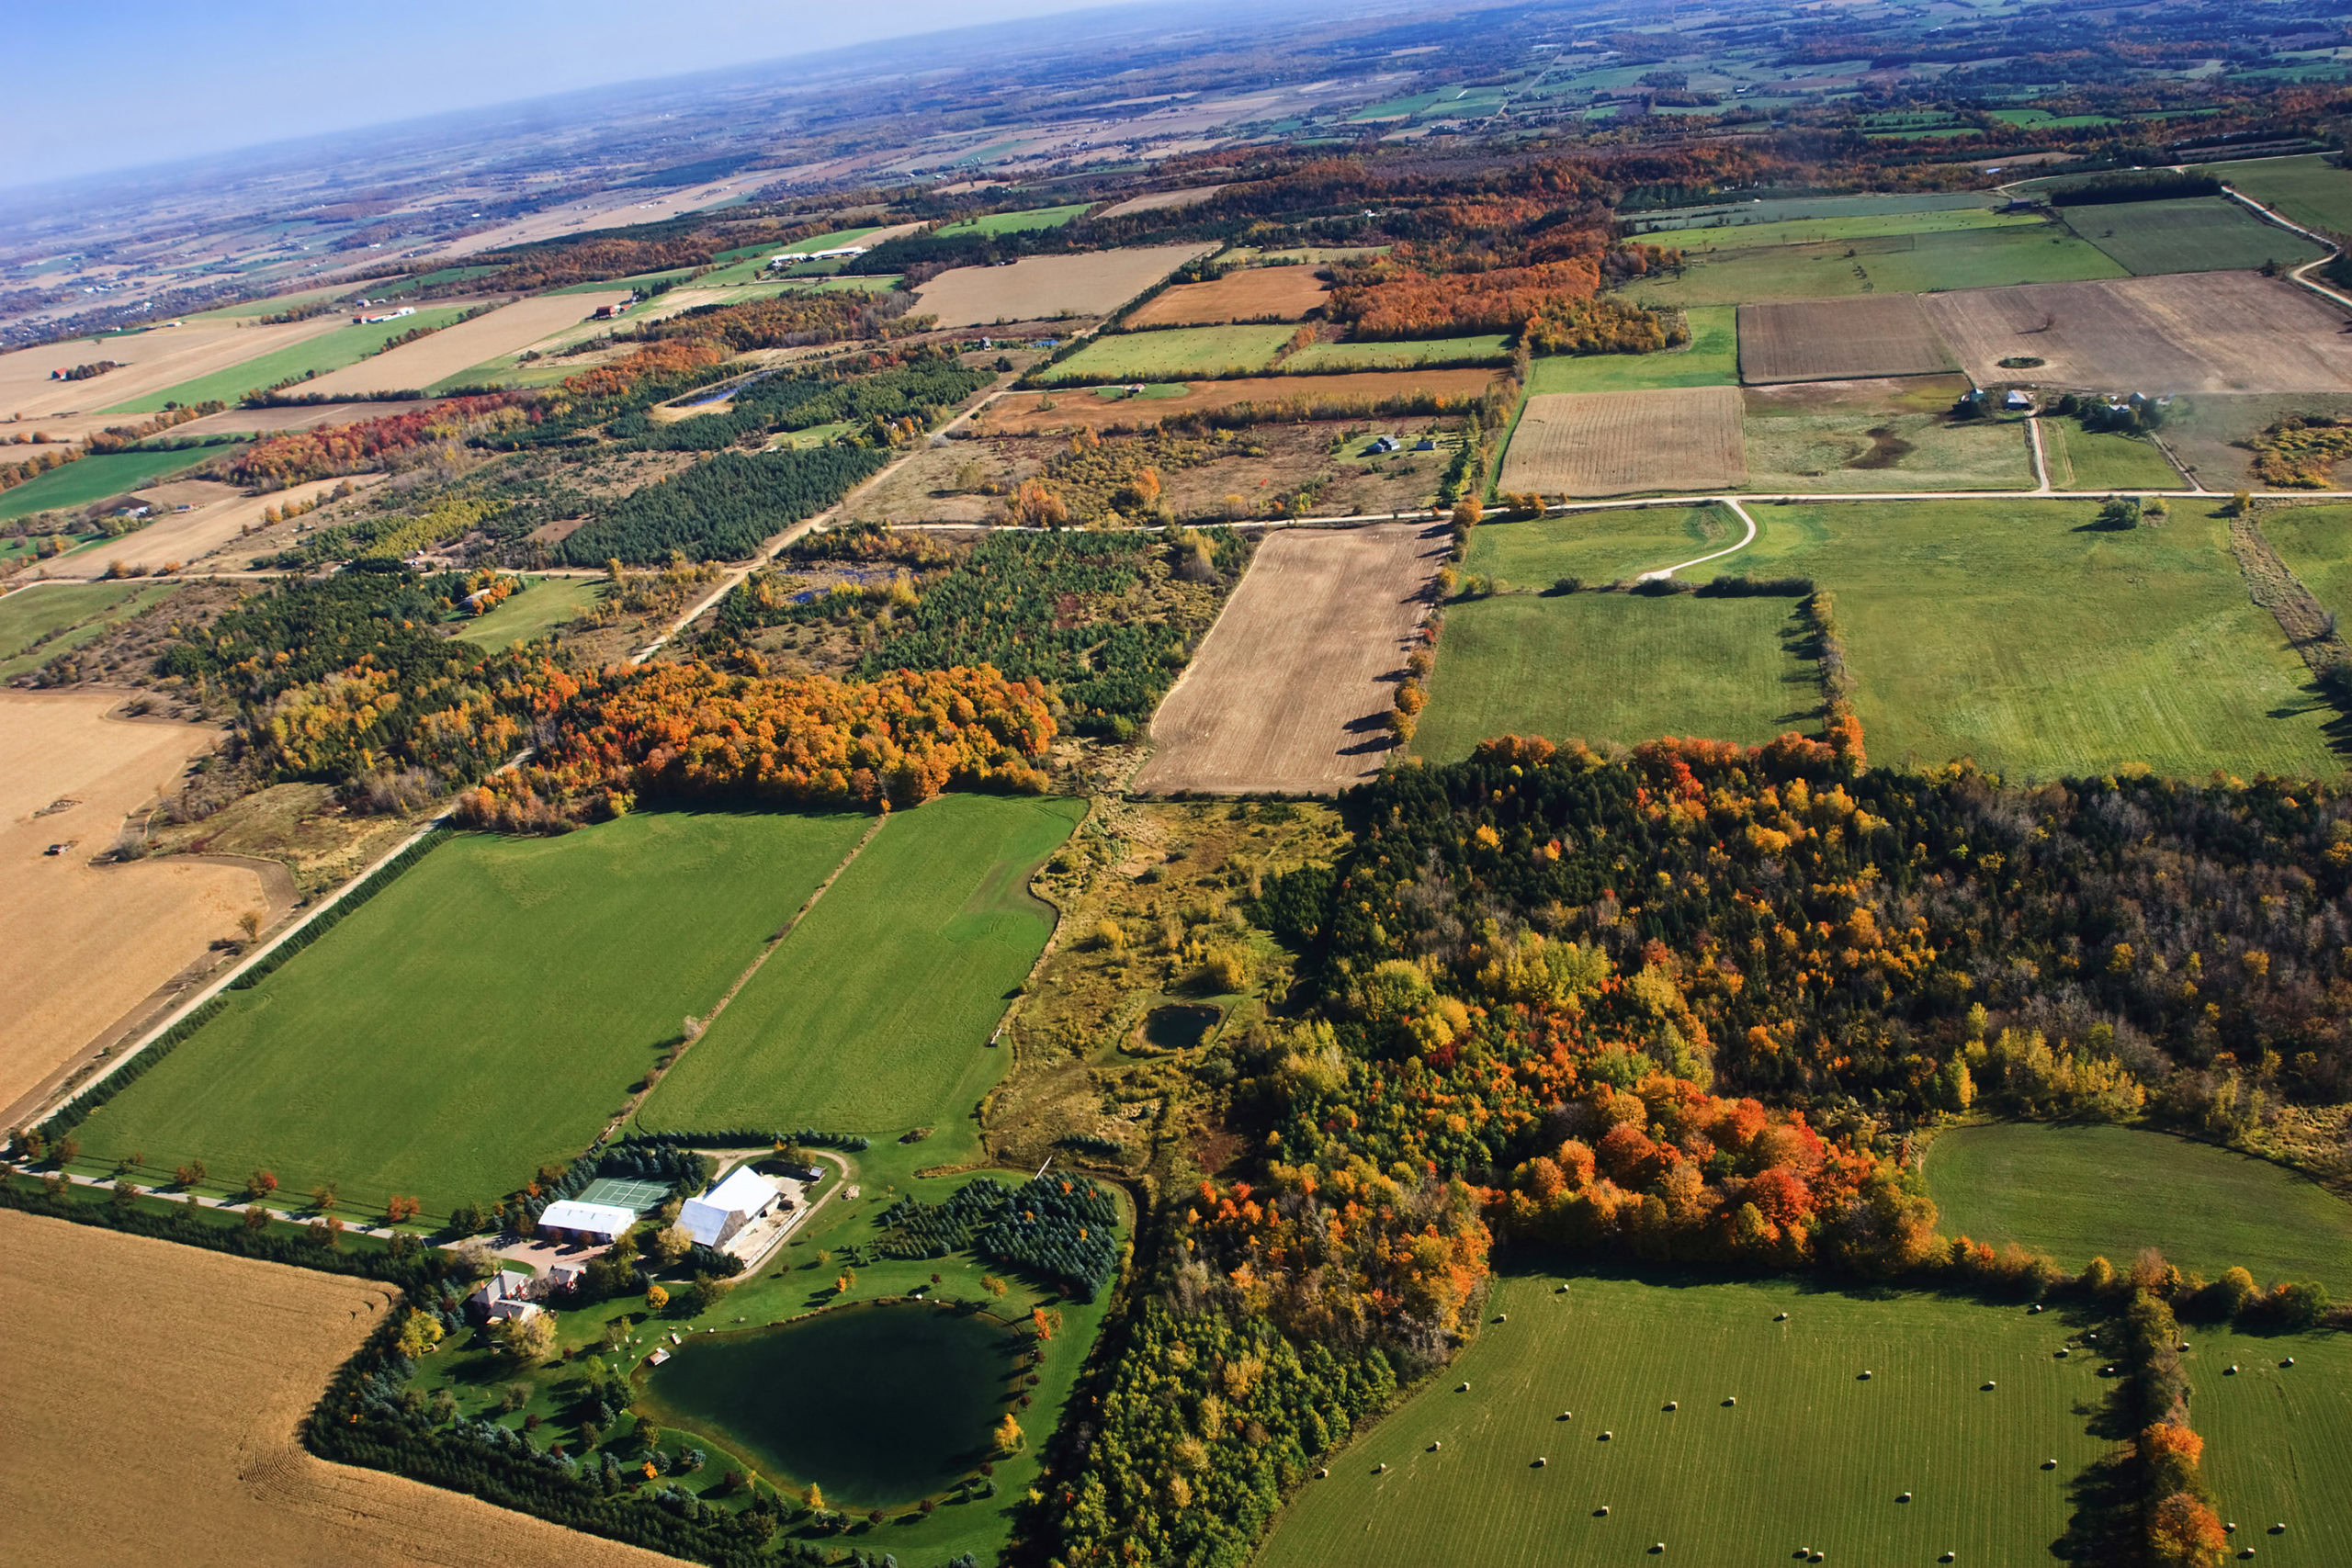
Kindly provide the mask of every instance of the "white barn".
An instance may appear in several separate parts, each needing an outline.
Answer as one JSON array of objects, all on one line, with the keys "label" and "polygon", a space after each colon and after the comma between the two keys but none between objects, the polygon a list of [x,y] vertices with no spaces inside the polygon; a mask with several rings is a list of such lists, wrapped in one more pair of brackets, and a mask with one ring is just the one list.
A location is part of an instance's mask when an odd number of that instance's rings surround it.
[{"label": "white barn", "polygon": [[537,1232],[552,1239],[575,1241],[591,1245],[608,1245],[631,1229],[638,1216],[630,1209],[616,1205],[590,1203],[566,1199],[549,1204],[538,1218]]},{"label": "white barn", "polygon": [[719,1247],[775,1205],[782,1195],[775,1183],[744,1165],[698,1196],[683,1204],[678,1221],[696,1243],[708,1247]]}]

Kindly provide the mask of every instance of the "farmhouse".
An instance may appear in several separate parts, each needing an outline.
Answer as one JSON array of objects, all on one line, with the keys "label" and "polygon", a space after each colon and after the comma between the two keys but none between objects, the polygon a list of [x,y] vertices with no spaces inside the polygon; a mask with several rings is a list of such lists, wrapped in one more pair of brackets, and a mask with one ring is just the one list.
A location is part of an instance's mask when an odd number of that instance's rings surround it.
[{"label": "farmhouse", "polygon": [[469,1304],[485,1323],[504,1320],[527,1320],[542,1310],[526,1296],[534,1284],[532,1277],[514,1270],[501,1270],[487,1280],[469,1297]]},{"label": "farmhouse", "polygon": [[776,1205],[782,1195],[773,1182],[743,1165],[682,1207],[678,1221],[697,1244],[717,1247],[733,1238],[743,1227]]},{"label": "farmhouse", "polygon": [[598,1246],[609,1245],[634,1225],[636,1215],[630,1209],[615,1205],[586,1202],[577,1200],[563,1200],[548,1205],[538,1218],[538,1233],[554,1240],[566,1240]]}]

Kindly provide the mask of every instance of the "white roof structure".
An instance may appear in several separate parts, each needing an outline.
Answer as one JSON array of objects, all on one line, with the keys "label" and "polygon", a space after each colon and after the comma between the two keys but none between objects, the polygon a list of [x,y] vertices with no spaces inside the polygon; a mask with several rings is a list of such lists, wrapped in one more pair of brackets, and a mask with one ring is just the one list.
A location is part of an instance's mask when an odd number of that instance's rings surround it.
[{"label": "white roof structure", "polygon": [[729,1230],[728,1222],[736,1215],[753,1216],[764,1212],[780,1196],[776,1185],[745,1164],[697,1197],[683,1204],[678,1220],[695,1240],[704,1246],[718,1246]]},{"label": "white roof structure", "polygon": [[622,1206],[582,1202],[576,1200],[562,1200],[548,1205],[539,1217],[538,1225],[542,1228],[552,1228],[619,1236],[635,1224],[636,1215],[632,1211]]}]

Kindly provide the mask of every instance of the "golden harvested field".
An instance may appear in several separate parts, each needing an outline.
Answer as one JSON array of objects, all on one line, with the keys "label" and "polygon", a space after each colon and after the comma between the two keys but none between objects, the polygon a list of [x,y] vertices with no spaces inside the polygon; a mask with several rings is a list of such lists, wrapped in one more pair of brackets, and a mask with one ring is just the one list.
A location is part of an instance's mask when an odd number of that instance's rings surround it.
[{"label": "golden harvested field", "polygon": [[[2290,283],[2252,273],[2202,273],[1950,292],[1925,297],[1925,310],[1968,372],[1981,384],[2020,381],[2044,386],[2146,393],[2352,391],[2352,342],[2343,312]],[[2032,355],[2047,362],[2039,367],[2004,368],[2000,358]]]},{"label": "golden harvested field", "polygon": [[1476,400],[1496,376],[1491,369],[1470,367],[1425,371],[1378,371],[1308,377],[1250,378],[1191,383],[1178,395],[1104,396],[1090,389],[1062,389],[1049,393],[1012,392],[994,400],[973,423],[978,434],[1023,434],[1083,427],[1098,430],[1147,428],[1177,414],[1227,409],[1244,403],[1256,404],[1269,421],[1308,417],[1306,410],[1358,407],[1368,413],[1379,401],[1429,393],[1465,406]]},{"label": "golden harvested field", "polygon": [[1329,285],[1309,265],[1238,268],[1212,282],[1174,286],[1165,290],[1125,319],[1129,326],[1169,326],[1277,320],[1295,321],[1324,306]]},{"label": "golden harvested field", "polygon": [[[16,416],[28,423],[52,413],[96,412],[205,376],[347,325],[346,316],[330,313],[298,322],[275,325],[211,321],[164,327],[96,342],[84,339],[0,354],[0,423]],[[50,380],[51,371],[110,359],[120,367],[96,378],[73,382]],[[121,415],[99,423],[124,423]]]},{"label": "golden harvested field", "polygon": [[492,358],[519,352],[559,332],[592,318],[596,309],[628,298],[627,288],[608,292],[546,295],[514,301],[484,315],[447,327],[424,338],[303,383],[300,389],[306,394],[352,398],[379,391],[420,390]]},{"label": "golden harvested field", "polygon": [[1508,450],[1499,484],[1503,490],[1574,496],[1602,496],[1659,491],[1690,491],[1736,487],[1747,480],[1740,391],[1736,388],[1713,387],[1600,393],[1544,393],[1530,399]]},{"label": "golden harvested field", "polygon": [[[191,480],[156,488],[173,492],[168,503],[189,502],[190,512],[165,513],[142,529],[104,544],[33,568],[36,577],[96,580],[114,562],[153,573],[174,562],[183,568],[203,564],[211,570],[243,570],[264,543],[257,539],[244,550],[235,548],[250,531],[262,530],[266,508],[322,497],[345,480],[329,478],[264,495],[251,495],[217,481]],[[347,481],[362,491],[387,477],[379,474],[354,476]],[[271,547],[284,547],[285,540],[273,537]],[[142,499],[153,499],[156,491],[141,491]],[[226,551],[227,559],[207,559]]]},{"label": "golden harvested field", "polygon": [[390,1288],[13,1212],[0,1212],[0,1240],[12,1264],[0,1277],[0,1321],[9,1325],[10,1375],[0,1382],[0,1417],[17,1436],[0,1446],[0,1506],[8,1562],[72,1562],[127,1568],[652,1568],[673,1561],[388,1474],[327,1463],[300,1447],[296,1428],[336,1371],[396,1303]]},{"label": "golden harvested field", "polygon": [[1104,316],[1184,263],[1215,247],[1200,243],[1061,255],[1026,256],[1007,266],[958,267],[944,273],[919,289],[914,313],[936,316],[939,327],[947,328],[1046,320],[1063,315]]},{"label": "golden harvested field", "polygon": [[[187,966],[206,957],[210,942],[235,935],[237,917],[248,909],[269,910],[263,877],[251,866],[163,860],[98,868],[89,862],[111,847],[127,817],[175,784],[189,761],[220,742],[219,728],[108,716],[120,694],[0,691],[0,930],[8,932],[7,985],[0,987],[0,1108],[15,1103]],[[70,841],[72,849],[49,857],[47,846]]]},{"label": "golden harvested field", "polygon": [[1146,194],[1131,197],[1102,209],[1092,215],[1098,219],[1114,218],[1139,212],[1191,206],[1207,199],[1222,189],[1223,186],[1203,186]]},{"label": "golden harvested field", "polygon": [[1304,529],[1278,532],[1262,544],[1240,586],[1151,722],[1154,752],[1135,783],[1144,792],[1334,794],[1377,773],[1393,748],[1386,719],[1405,660],[1430,603],[1433,581],[1451,546],[1444,525],[1396,523],[1335,530]]},{"label": "golden harvested field", "polygon": [[1825,379],[1848,379],[1947,373],[1956,367],[1951,355],[1914,294],[1885,294],[1838,299],[1740,306],[1737,314],[1740,378],[1750,384]]},{"label": "golden harvested field", "polygon": [[259,409],[232,408],[174,428],[174,437],[232,434],[271,434],[326,428],[438,407],[444,399],[346,402],[322,405],[292,404]]}]

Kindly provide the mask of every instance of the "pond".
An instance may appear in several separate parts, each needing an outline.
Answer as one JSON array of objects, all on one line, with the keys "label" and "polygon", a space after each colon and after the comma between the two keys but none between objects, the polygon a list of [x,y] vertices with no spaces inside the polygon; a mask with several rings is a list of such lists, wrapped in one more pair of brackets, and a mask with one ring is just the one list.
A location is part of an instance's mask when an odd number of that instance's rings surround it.
[{"label": "pond", "polygon": [[1223,1014],[1217,1007],[1202,1004],[1170,1004],[1155,1008],[1147,1015],[1141,1031],[1145,1043],[1160,1049],[1185,1049],[1198,1044],[1218,1023]]},{"label": "pond", "polygon": [[873,1303],[837,1308],[788,1324],[736,1333],[692,1336],[642,1382],[642,1402],[662,1425],[697,1431],[743,1455],[774,1481],[819,1483],[831,1506],[879,1506],[905,1503],[949,1487],[989,1457],[991,1430],[1016,1398],[1016,1359],[1026,1342],[995,1318],[919,1303]]}]

